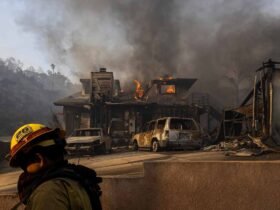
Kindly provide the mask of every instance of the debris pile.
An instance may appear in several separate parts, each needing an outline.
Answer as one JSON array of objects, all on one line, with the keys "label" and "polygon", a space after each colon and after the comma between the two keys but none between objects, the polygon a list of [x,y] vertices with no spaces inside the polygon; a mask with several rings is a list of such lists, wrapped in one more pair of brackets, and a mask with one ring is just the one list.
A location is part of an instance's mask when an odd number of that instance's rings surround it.
[{"label": "debris pile", "polygon": [[235,139],[222,141],[215,145],[211,145],[203,148],[204,151],[224,151],[226,156],[238,156],[242,157],[255,156],[261,155],[265,153],[274,151],[274,150],[261,143],[260,139],[256,138],[254,138],[249,135],[245,135],[247,136],[242,136]]},{"label": "debris pile", "polygon": [[217,149],[225,151],[227,155],[238,156],[251,156],[263,154],[265,152],[280,152],[280,126],[279,122],[280,110],[279,106],[280,98],[280,62],[269,60],[263,63],[261,67],[256,70],[254,85],[239,107],[231,109],[224,109],[223,119],[215,142],[221,142],[217,145],[209,148],[205,148],[205,150],[213,150]]}]

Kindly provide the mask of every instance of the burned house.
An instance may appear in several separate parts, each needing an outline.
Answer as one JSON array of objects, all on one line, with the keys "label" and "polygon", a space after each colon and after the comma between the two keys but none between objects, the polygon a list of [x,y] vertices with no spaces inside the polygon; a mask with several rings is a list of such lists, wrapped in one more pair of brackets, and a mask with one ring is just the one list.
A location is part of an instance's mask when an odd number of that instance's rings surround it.
[{"label": "burned house", "polygon": [[247,137],[249,137],[254,143],[260,147],[271,147],[280,150],[280,128],[279,121],[280,111],[279,106],[280,96],[279,92],[280,90],[279,86],[280,74],[280,62],[278,62],[269,60],[263,63],[261,67],[256,70],[254,85],[252,89],[242,102],[239,107],[225,110],[218,138],[218,140],[227,140],[238,139],[241,141]]},{"label": "burned house", "polygon": [[179,78],[173,78],[169,76],[165,76],[161,78],[150,81],[144,88],[137,80],[134,81],[136,85],[134,93],[126,93],[121,91],[120,82],[114,79],[113,72],[109,72],[103,68],[96,72],[91,72],[91,77],[88,79],[81,79],[82,87],[82,91],[57,101],[54,104],[58,106],[63,106],[65,125],[67,134],[71,133],[73,129],[87,127],[101,127],[112,135],[112,132],[117,130],[118,135],[129,137],[133,134],[140,131],[143,124],[153,119],[161,117],[193,117],[199,122],[203,121],[202,125],[207,131],[213,119],[219,120],[220,115],[209,103],[208,94],[196,93],[191,93],[190,89],[195,83],[197,79]]}]

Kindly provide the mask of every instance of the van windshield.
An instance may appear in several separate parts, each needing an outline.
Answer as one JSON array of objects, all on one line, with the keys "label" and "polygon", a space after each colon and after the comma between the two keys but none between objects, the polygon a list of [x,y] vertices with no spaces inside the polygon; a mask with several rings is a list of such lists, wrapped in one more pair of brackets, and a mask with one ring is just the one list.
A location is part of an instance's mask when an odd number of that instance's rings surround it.
[{"label": "van windshield", "polygon": [[171,119],[170,122],[170,129],[179,130],[197,130],[197,128],[194,122],[192,121],[194,120],[188,119]]},{"label": "van windshield", "polygon": [[101,136],[101,130],[99,129],[95,129],[97,130],[77,130],[75,136]]}]

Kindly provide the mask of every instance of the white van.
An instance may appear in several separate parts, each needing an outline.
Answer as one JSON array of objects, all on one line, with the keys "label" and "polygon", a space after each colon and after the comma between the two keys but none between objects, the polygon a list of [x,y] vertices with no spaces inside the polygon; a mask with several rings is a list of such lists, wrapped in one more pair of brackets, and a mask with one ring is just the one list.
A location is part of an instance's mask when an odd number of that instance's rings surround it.
[{"label": "white van", "polygon": [[131,142],[133,150],[137,150],[140,148],[144,148],[149,149],[152,151],[157,152],[161,149],[168,149],[166,148],[175,149],[200,149],[203,144],[202,132],[200,127],[198,123],[192,118],[167,117],[162,118],[148,122],[144,127],[141,133],[134,135]]}]

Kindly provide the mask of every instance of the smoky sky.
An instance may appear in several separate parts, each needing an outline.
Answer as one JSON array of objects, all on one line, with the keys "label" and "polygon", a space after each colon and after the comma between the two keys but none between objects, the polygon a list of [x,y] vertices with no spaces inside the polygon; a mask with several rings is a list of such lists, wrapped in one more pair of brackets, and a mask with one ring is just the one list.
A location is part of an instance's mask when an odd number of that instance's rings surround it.
[{"label": "smoky sky", "polygon": [[255,69],[264,61],[270,58],[275,60],[280,59],[280,17],[268,9],[273,0],[215,0],[211,1],[203,0],[89,0],[47,0],[24,0],[25,9],[23,13],[18,16],[17,21],[24,31],[32,32],[36,35],[38,44],[48,58],[57,64],[66,66],[71,69],[71,73],[80,77],[88,77],[90,71],[96,70],[100,67],[105,67],[114,72],[116,77],[121,79],[123,83],[137,79],[145,81],[167,74],[177,77],[195,77],[199,79],[201,88],[214,92],[218,90],[229,88],[233,90],[249,86]]}]

